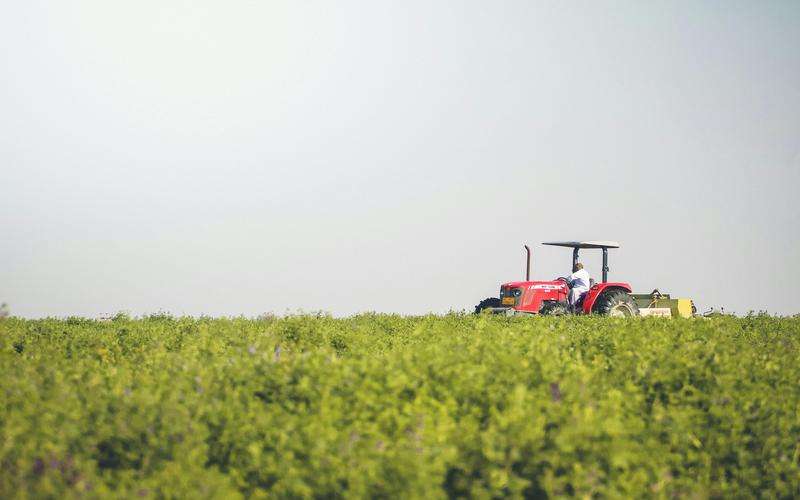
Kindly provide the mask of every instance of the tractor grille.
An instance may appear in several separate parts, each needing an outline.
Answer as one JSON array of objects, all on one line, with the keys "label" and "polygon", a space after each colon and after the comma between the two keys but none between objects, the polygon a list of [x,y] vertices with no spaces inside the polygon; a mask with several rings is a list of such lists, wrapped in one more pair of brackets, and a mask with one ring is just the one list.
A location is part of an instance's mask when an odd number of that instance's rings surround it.
[{"label": "tractor grille", "polygon": [[520,298],[522,294],[522,288],[501,288],[500,295],[502,305],[507,306],[515,306],[519,304]]}]

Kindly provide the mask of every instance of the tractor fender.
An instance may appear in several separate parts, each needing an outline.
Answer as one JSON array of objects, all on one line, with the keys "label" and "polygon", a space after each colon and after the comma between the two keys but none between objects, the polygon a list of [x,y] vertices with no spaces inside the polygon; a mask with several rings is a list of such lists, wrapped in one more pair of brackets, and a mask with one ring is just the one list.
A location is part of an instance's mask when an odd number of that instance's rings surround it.
[{"label": "tractor fender", "polygon": [[583,314],[589,314],[593,312],[594,305],[597,299],[604,293],[615,290],[621,290],[627,293],[632,293],[632,289],[628,283],[616,282],[611,282],[607,283],[597,283],[586,293],[582,305]]}]

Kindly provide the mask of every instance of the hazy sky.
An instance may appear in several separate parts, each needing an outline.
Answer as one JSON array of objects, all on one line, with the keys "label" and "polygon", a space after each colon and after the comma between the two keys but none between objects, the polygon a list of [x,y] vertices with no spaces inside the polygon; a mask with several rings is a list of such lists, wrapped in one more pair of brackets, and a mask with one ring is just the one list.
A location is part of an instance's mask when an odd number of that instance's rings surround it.
[{"label": "hazy sky", "polygon": [[[800,202],[800,1],[705,2],[351,1],[45,1],[3,2],[0,14],[0,297],[16,315],[31,317],[167,311],[177,314],[252,315],[267,311],[324,310],[339,315],[362,311],[417,313],[467,309],[524,273],[523,242],[534,245],[534,276],[548,279],[569,272],[570,251],[538,245],[554,239],[613,239],[623,247],[611,253],[611,279],[694,298],[700,309],[718,305],[740,313],[762,309],[784,314],[800,312]],[[583,259],[592,275],[600,278],[599,251]]]}]

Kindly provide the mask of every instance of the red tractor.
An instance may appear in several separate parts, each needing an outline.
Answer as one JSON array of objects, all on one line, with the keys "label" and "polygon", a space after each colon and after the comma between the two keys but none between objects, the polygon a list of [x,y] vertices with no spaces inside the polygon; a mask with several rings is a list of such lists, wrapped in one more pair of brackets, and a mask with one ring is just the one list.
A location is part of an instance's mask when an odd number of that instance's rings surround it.
[{"label": "red tractor", "polygon": [[[526,280],[510,282],[501,285],[500,297],[487,298],[479,303],[475,309],[476,314],[486,310],[491,312],[510,315],[517,314],[589,314],[594,313],[612,316],[637,316],[641,314],[637,299],[645,300],[656,295],[633,296],[630,284],[622,282],[608,282],[608,248],[619,248],[619,244],[611,241],[584,241],[580,242],[548,242],[542,244],[547,245],[573,248],[572,259],[573,267],[577,263],[580,249],[602,249],[602,283],[596,283],[592,279],[589,291],[582,296],[574,307],[569,306],[567,299],[570,289],[566,278],[561,277],[550,281],[530,281],[530,249],[526,244],[527,257]],[[657,301],[663,297],[670,298],[659,294],[651,304],[658,306]],[[664,315],[671,315],[668,310]]]}]

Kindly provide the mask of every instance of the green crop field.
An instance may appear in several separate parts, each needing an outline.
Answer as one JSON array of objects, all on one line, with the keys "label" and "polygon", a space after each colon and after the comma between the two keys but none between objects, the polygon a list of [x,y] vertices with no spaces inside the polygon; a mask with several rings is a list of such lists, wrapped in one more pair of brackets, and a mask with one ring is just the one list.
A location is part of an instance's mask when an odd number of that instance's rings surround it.
[{"label": "green crop field", "polygon": [[453,314],[422,317],[363,315],[345,319],[311,316],[255,319],[117,318],[111,321],[4,319],[0,323],[0,497],[360,497],[438,498],[451,497],[751,497],[788,498],[800,496],[800,318],[747,317],[680,320],[579,317],[555,318],[512,318]]}]

